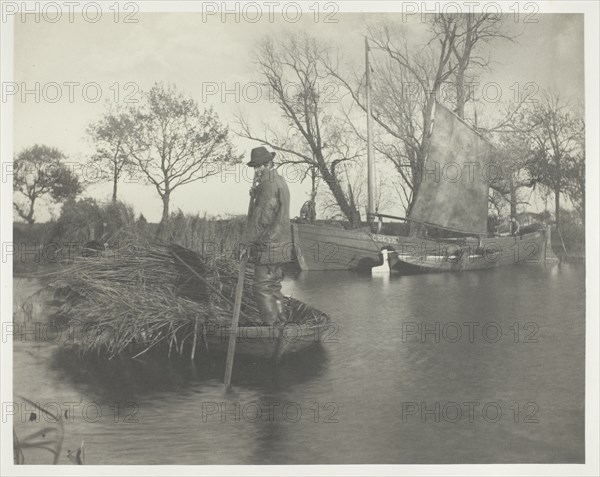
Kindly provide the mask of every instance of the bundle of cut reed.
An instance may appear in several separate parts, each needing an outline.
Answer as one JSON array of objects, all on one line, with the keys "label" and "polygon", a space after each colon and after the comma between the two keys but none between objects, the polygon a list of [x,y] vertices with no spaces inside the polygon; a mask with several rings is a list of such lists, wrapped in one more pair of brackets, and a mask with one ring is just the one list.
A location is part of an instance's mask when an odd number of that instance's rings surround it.
[{"label": "bundle of cut reed", "polygon": [[[183,354],[186,349],[193,355],[198,336],[208,327],[228,327],[231,319],[232,305],[237,279],[238,262],[222,257],[201,255],[179,246],[153,243],[135,247],[135,252],[122,257],[113,256],[82,258],[54,275],[50,285],[55,291],[56,301],[59,305],[56,313],[70,329],[68,344],[82,352],[95,352],[101,356],[111,358],[117,356],[137,356],[152,350],[167,350],[168,354]],[[246,274],[240,321],[240,326],[253,326],[262,324],[251,290],[253,272],[250,266]],[[290,297],[287,304],[288,322],[316,325],[326,319],[326,315]]]}]

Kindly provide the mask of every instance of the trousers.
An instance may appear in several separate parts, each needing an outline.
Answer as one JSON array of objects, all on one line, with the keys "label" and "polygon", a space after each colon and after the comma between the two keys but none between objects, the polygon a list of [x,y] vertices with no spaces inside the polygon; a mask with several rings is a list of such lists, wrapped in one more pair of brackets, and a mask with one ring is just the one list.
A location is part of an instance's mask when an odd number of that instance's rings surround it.
[{"label": "trousers", "polygon": [[284,295],[281,293],[282,283],[284,276],[283,270],[279,264],[262,264],[256,263],[254,270],[253,293],[263,322],[270,324],[276,323],[279,321],[285,321],[285,302]]}]

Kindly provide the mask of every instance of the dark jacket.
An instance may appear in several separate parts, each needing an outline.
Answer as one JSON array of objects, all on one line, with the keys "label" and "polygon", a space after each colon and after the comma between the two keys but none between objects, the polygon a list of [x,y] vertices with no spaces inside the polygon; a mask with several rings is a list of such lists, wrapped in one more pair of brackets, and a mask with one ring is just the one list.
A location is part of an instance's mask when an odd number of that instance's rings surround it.
[{"label": "dark jacket", "polygon": [[264,264],[290,262],[293,257],[293,249],[291,235],[291,229],[289,217],[290,197],[288,186],[282,177],[273,168],[264,171],[254,192],[254,199],[253,210],[249,218],[247,228],[245,232],[244,241],[249,248],[248,252],[249,260],[258,263]]}]

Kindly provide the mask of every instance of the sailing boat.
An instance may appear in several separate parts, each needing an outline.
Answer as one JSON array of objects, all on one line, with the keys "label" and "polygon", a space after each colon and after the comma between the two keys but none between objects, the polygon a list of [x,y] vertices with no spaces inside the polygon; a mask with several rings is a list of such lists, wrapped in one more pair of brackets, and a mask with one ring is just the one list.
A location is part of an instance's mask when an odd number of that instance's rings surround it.
[{"label": "sailing boat", "polygon": [[422,230],[435,232],[437,237],[387,235],[372,232],[370,227],[348,230],[338,226],[297,222],[291,226],[299,265],[304,270],[339,270],[371,268],[382,263],[381,251],[385,250],[391,268],[405,273],[479,270],[520,263],[539,263],[545,261],[548,235],[542,226],[532,227],[524,234],[505,236],[488,236],[487,228],[489,176],[493,176],[493,146],[460,118],[440,103],[435,103],[435,113],[426,163],[415,199],[406,219],[374,212],[374,164],[371,151],[370,96],[368,49],[366,44],[367,89],[368,191],[368,214],[372,217],[400,219],[423,225]]}]

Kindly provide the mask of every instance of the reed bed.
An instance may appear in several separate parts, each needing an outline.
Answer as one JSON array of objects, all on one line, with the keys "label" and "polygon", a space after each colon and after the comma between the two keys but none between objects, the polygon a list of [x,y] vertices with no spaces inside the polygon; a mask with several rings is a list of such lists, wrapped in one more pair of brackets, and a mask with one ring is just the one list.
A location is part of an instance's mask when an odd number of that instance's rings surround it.
[{"label": "reed bed", "polygon": [[231,255],[239,246],[245,227],[245,216],[235,216],[227,218],[220,218],[194,214],[184,214],[180,211],[171,215],[164,236],[171,242],[193,250],[197,250],[203,253],[212,253],[216,251]]},{"label": "reed bed", "polygon": [[[150,351],[181,355],[188,354],[193,359],[199,337],[208,329],[227,328],[230,323],[238,274],[238,263],[222,256],[203,256],[181,246],[153,243],[135,246],[135,252],[121,258],[107,257],[82,258],[54,275],[50,285],[54,292],[55,316],[70,329],[70,339],[65,343],[82,353],[94,353],[104,357],[129,356],[136,357]],[[327,319],[326,315],[290,297],[287,304],[287,322],[300,323],[307,326],[317,325]],[[256,326],[262,324],[251,290],[253,267],[247,267],[239,326]]]}]

